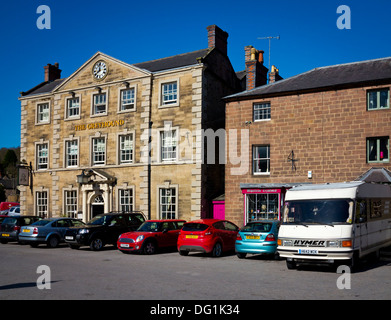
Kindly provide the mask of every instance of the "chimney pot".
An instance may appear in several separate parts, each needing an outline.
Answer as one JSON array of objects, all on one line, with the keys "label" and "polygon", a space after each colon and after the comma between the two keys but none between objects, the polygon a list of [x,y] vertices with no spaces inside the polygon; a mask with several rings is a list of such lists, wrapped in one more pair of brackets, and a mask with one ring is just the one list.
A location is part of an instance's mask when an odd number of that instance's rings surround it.
[{"label": "chimney pot", "polygon": [[246,76],[246,90],[251,90],[259,86],[263,85],[267,83],[267,74],[268,70],[263,64],[263,55],[264,51],[255,49],[253,46],[245,46],[245,54]]},{"label": "chimney pot", "polygon": [[251,48],[251,55],[250,60],[258,60],[256,58],[257,50],[255,48]]},{"label": "chimney pot", "polygon": [[258,59],[259,63],[263,64],[264,62],[264,52],[263,50],[259,50],[258,52],[259,54]]},{"label": "chimney pot", "polygon": [[271,70],[271,72],[269,74],[269,84],[283,79],[279,74],[279,69],[277,69],[275,65],[272,65]]}]

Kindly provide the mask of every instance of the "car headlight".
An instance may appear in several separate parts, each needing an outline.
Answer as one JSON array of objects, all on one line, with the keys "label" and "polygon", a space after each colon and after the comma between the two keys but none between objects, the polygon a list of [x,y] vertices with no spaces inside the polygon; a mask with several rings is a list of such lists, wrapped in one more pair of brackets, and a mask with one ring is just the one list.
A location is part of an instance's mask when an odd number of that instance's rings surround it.
[{"label": "car headlight", "polygon": [[144,239],[144,235],[141,235],[137,237],[136,242],[142,241]]},{"label": "car headlight", "polygon": [[89,229],[81,229],[79,232],[79,234],[85,234],[89,233]]}]

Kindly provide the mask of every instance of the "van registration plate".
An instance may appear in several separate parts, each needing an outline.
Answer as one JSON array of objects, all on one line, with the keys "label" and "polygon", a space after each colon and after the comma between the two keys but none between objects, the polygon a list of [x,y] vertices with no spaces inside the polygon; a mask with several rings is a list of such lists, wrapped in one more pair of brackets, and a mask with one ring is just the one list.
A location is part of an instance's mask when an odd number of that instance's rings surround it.
[{"label": "van registration plate", "polygon": [[318,250],[310,249],[298,249],[298,253],[301,254],[310,254],[314,255],[318,254]]}]

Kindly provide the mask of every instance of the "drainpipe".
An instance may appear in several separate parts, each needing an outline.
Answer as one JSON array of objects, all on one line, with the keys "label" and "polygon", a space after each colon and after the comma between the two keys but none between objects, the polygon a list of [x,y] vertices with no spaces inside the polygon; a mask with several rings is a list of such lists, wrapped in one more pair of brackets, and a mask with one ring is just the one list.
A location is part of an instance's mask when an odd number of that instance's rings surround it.
[{"label": "drainpipe", "polygon": [[152,73],[150,76],[150,89],[149,98],[148,129],[148,206],[147,204],[148,212],[148,220],[152,219],[151,218],[151,165],[152,161],[151,157],[152,147],[152,124],[153,126],[152,117],[152,100],[153,82],[154,78]]},{"label": "drainpipe", "polygon": [[[152,135],[152,128],[153,122],[151,121],[149,121],[148,142],[148,220],[151,220],[151,163]],[[150,113],[150,120],[151,118],[151,111]]]}]

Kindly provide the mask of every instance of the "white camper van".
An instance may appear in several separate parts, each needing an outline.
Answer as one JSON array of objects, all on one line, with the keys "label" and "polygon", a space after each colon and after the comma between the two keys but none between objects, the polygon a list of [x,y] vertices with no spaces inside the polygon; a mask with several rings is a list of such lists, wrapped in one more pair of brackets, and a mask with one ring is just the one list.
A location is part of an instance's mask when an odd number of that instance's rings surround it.
[{"label": "white camper van", "polygon": [[317,185],[304,185],[295,187],[287,191],[280,230],[278,238],[278,251],[281,257],[287,258],[287,269],[294,269],[298,262],[332,263],[340,261],[353,267],[359,258],[371,253],[379,254],[379,249],[391,245],[391,187],[387,185],[354,181],[356,182],[337,183]]}]

